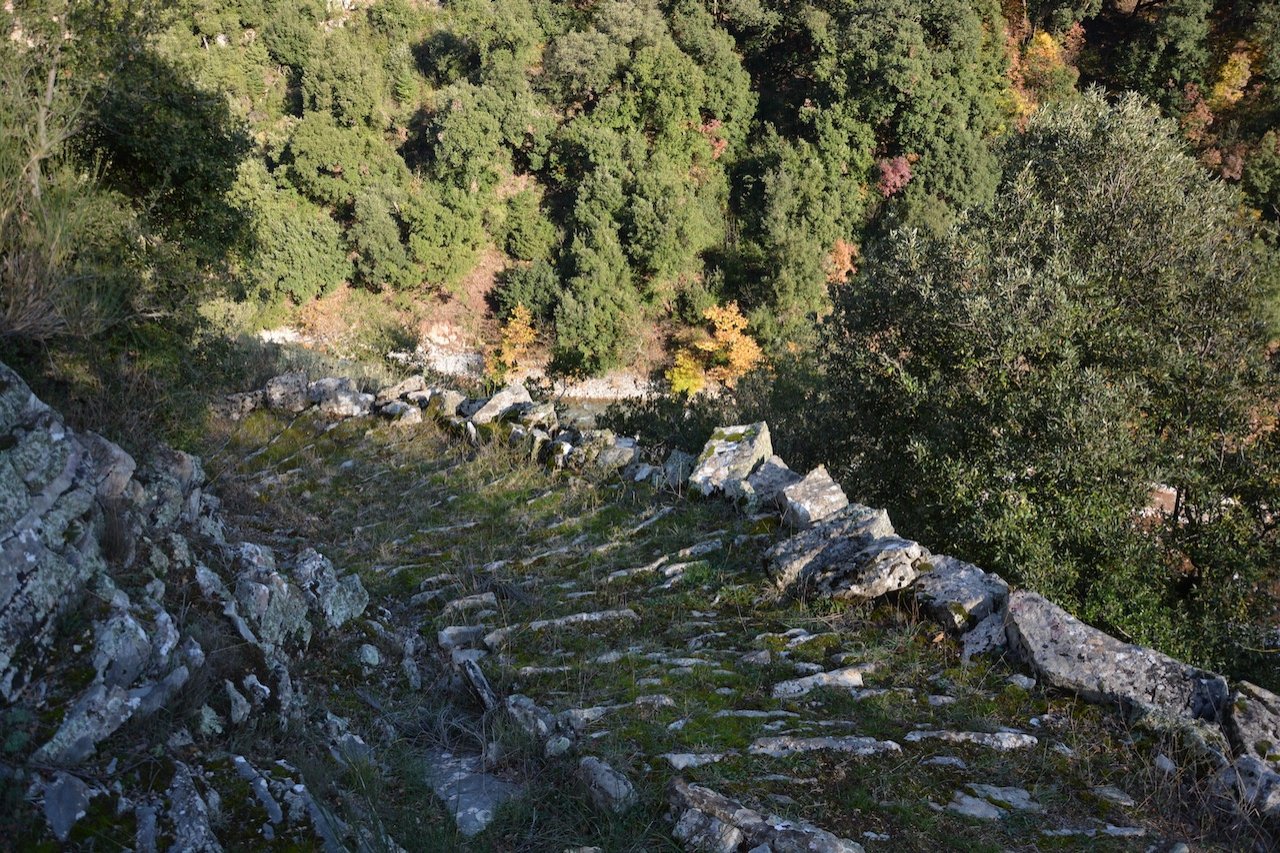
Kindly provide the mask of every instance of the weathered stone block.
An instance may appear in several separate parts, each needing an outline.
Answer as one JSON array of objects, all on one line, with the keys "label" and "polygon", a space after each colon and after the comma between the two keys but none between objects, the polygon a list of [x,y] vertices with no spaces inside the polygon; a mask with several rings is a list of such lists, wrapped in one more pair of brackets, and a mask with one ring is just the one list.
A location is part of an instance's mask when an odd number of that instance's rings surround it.
[{"label": "weathered stone block", "polygon": [[798,528],[807,527],[830,516],[849,505],[849,501],[841,488],[830,476],[824,466],[819,466],[798,482],[788,486],[782,490],[783,518],[785,523]]},{"label": "weathered stone block", "polygon": [[759,463],[772,455],[771,439],[767,423],[762,421],[753,424],[724,427],[715,432],[705,446],[689,479],[690,488],[698,494],[709,496],[722,492],[730,494],[737,484],[746,482],[748,477]]},{"label": "weathered stone block", "polygon": [[1220,722],[1229,698],[1225,678],[1183,663],[1151,649],[1122,642],[1078,620],[1038,594],[1020,590],[1011,595],[1005,620],[1010,647],[1050,684],[1076,692],[1090,701],[1119,703],[1135,710]]}]

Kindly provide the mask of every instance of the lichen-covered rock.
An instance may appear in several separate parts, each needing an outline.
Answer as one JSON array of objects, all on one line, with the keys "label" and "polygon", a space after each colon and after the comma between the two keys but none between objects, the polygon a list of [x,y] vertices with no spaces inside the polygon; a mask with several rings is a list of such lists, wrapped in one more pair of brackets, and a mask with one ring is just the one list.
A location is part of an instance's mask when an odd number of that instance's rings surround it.
[{"label": "lichen-covered rock", "polygon": [[373,395],[361,392],[352,379],[345,377],[326,377],[311,383],[308,389],[308,399],[319,407],[321,412],[331,417],[343,418],[364,416],[370,413],[374,400]]},{"label": "lichen-covered rock", "polygon": [[872,539],[861,548],[853,551],[843,560],[828,567],[812,576],[811,586],[814,591],[841,599],[873,599],[890,592],[906,588],[920,575],[919,566],[929,558],[929,552],[918,543],[895,536]]},{"label": "lichen-covered rock", "polygon": [[886,511],[852,504],[814,526],[799,532],[770,548],[765,555],[766,564],[775,583],[780,589],[789,590],[808,585],[813,579],[846,560],[873,539],[895,535]]},{"label": "lichen-covered rock", "polygon": [[330,629],[335,629],[363,613],[368,604],[369,597],[358,576],[354,574],[339,576],[331,561],[313,549],[309,548],[300,553],[293,565],[293,577],[306,596],[309,604],[321,614]]},{"label": "lichen-covered rock", "polygon": [[131,717],[141,701],[120,687],[108,688],[101,684],[95,684],[86,691],[67,712],[53,737],[36,751],[32,760],[56,766],[74,766],[93,754],[97,745],[112,734]]},{"label": "lichen-covered rock", "polygon": [[1210,792],[1226,803],[1230,809],[1243,816],[1259,815],[1273,825],[1280,823],[1280,774],[1266,761],[1251,755],[1242,755],[1230,764],[1216,772],[1210,785]]},{"label": "lichen-covered rock", "polygon": [[460,408],[466,399],[465,395],[455,390],[438,388],[434,389],[424,409],[427,415],[442,420],[446,420],[457,416]]},{"label": "lichen-covered rock", "polygon": [[267,404],[267,396],[265,390],[259,390],[227,395],[213,404],[214,413],[233,421],[238,421]]},{"label": "lichen-covered rock", "polygon": [[824,466],[819,466],[801,479],[782,490],[783,519],[786,524],[798,528],[804,528],[829,517],[849,505],[849,501],[841,488],[831,477]]},{"label": "lichen-covered rock", "polygon": [[532,399],[528,391],[523,384],[517,382],[507,386],[499,391],[482,404],[470,417],[471,422],[479,426],[501,420],[520,406],[532,403]]},{"label": "lichen-covered rock", "polygon": [[592,462],[593,467],[601,471],[610,472],[625,468],[638,460],[640,452],[637,441],[633,438],[625,437],[616,437],[611,444],[601,449]]},{"label": "lichen-covered rock", "polygon": [[208,806],[196,787],[192,772],[188,766],[181,762],[175,762],[175,774],[166,795],[169,802],[168,817],[172,824],[173,841],[170,849],[200,853],[221,853],[222,848],[210,825]]},{"label": "lichen-covered rock", "polygon": [[44,782],[41,787],[44,813],[47,822],[59,842],[65,843],[75,823],[86,814],[91,795],[91,789],[80,779],[73,775],[59,771],[51,781]]},{"label": "lichen-covered rock", "polygon": [[1235,754],[1255,756],[1276,766],[1280,766],[1280,696],[1248,682],[1239,682],[1227,707],[1223,727]]},{"label": "lichen-covered rock", "polygon": [[759,464],[747,478],[756,502],[760,506],[776,506],[784,489],[802,480],[802,476],[791,470],[781,458],[776,455],[772,455]]},{"label": "lichen-covered rock", "polygon": [[913,588],[917,600],[925,611],[946,630],[954,634],[963,633],[1003,606],[1008,596],[1008,585],[996,574],[988,573],[973,565],[945,555],[935,555],[927,562],[930,568],[919,577]]},{"label": "lichen-covered rock", "polygon": [[308,389],[308,381],[304,372],[294,371],[277,376],[267,381],[264,390],[266,405],[271,409],[295,413],[303,411],[311,405]]},{"label": "lichen-covered rock", "polygon": [[689,479],[689,486],[695,492],[704,496],[724,493],[732,497],[748,494],[749,484],[747,479],[759,463],[772,455],[771,439],[767,423],[762,421],[752,424],[726,427],[716,430],[705,446]]},{"label": "lichen-covered rock", "polygon": [[276,571],[273,557],[268,549],[248,543],[242,543],[236,558],[241,569],[236,580],[234,594],[238,609],[253,626],[258,640],[269,653],[292,645],[308,645],[311,635],[311,625],[307,618],[307,604],[301,592]]},{"label": "lichen-covered rock", "polygon": [[639,800],[634,787],[627,778],[604,762],[594,757],[588,756],[580,760],[577,774],[591,801],[598,809],[615,813],[622,813],[636,804]]},{"label": "lichen-covered rock", "polygon": [[1090,701],[1115,702],[1142,711],[1220,722],[1228,700],[1228,685],[1223,677],[1185,664],[1151,649],[1125,643],[1083,623],[1039,595],[1021,589],[1010,596],[1005,623],[1011,648],[1051,685],[1075,691]]},{"label": "lichen-covered rock", "polygon": [[676,824],[673,834],[688,850],[722,853],[761,849],[779,853],[863,853],[863,847],[855,842],[841,838],[803,821],[788,821],[775,817],[767,817],[707,788],[676,778],[668,786],[668,799]]}]

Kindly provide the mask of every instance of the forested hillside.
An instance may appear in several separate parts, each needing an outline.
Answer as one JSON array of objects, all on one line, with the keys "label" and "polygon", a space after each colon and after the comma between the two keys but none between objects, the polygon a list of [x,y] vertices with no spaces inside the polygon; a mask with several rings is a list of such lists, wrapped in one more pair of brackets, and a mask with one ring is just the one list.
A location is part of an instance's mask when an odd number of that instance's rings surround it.
[{"label": "forested hillside", "polygon": [[[858,498],[887,506],[919,536],[1053,594],[1084,617],[1198,662],[1240,672],[1274,663],[1277,467],[1274,345],[1280,164],[1280,2],[923,0],[529,0],[104,3],[17,0],[0,15],[0,353],[77,420],[135,441],[194,435],[209,391],[246,384],[254,370],[227,335],[293,321],[326,294],[350,294],[345,324],[376,310],[430,316],[482,268],[491,320],[509,322],[507,349],[540,341],[558,375],[587,375],[634,363],[658,342],[659,370],[678,394],[616,416],[661,444],[699,448],[717,417],[768,418],[790,459],[829,464]],[[1146,512],[1155,486],[1172,504],[1164,514]],[[708,384],[729,386],[722,396],[684,397]],[[118,400],[153,401],[121,417]]]}]

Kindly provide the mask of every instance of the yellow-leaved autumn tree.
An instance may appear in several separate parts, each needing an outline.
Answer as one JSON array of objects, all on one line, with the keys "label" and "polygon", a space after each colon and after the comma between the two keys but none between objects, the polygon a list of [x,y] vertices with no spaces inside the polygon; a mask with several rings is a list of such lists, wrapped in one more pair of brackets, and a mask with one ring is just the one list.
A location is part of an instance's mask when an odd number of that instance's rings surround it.
[{"label": "yellow-leaved autumn tree", "polygon": [[759,345],[746,331],[748,321],[742,314],[736,302],[731,302],[724,306],[711,306],[703,312],[711,327],[709,336],[677,351],[674,365],[665,374],[674,392],[691,396],[701,390],[709,379],[732,389],[739,379],[763,361],[763,353]]},{"label": "yellow-leaved autumn tree", "polygon": [[502,326],[501,337],[498,346],[486,355],[485,364],[485,372],[488,377],[496,381],[502,381],[510,371],[518,368],[527,355],[528,349],[536,339],[536,333],[533,327],[531,312],[522,304],[517,304],[508,320]]}]

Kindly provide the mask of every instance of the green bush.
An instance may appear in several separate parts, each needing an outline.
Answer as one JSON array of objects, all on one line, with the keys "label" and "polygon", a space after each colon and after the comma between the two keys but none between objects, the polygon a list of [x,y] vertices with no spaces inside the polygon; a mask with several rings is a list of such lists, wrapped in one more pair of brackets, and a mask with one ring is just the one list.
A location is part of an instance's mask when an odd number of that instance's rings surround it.
[{"label": "green bush", "polygon": [[554,268],[550,263],[540,260],[528,265],[519,265],[507,269],[500,277],[494,295],[498,316],[504,320],[510,317],[516,306],[522,305],[529,310],[534,320],[541,323],[551,322],[561,295],[561,284]]},{"label": "green bush", "polygon": [[523,190],[508,198],[507,209],[502,238],[503,249],[513,258],[528,261],[540,261],[548,258],[556,241],[555,225],[541,211],[539,194],[531,190]]},{"label": "green bush", "polygon": [[[903,531],[1028,584],[1093,622],[1209,666],[1243,666],[1247,634],[1260,629],[1261,591],[1275,580],[1277,545],[1267,508],[1275,471],[1275,430],[1259,430],[1257,418],[1272,397],[1275,382],[1266,359],[1267,321],[1275,295],[1280,260],[1242,213],[1238,190],[1211,179],[1184,149],[1175,127],[1131,95],[1113,107],[1096,91],[1077,102],[1043,109],[1000,151],[1006,175],[992,211],[973,211],[942,235],[918,231],[895,232],[871,251],[855,283],[842,291],[826,336],[827,384],[840,429],[828,431],[831,451],[855,492],[888,506]],[[1178,510],[1172,518],[1137,523],[1153,483],[1166,483],[1178,492]]]}]

